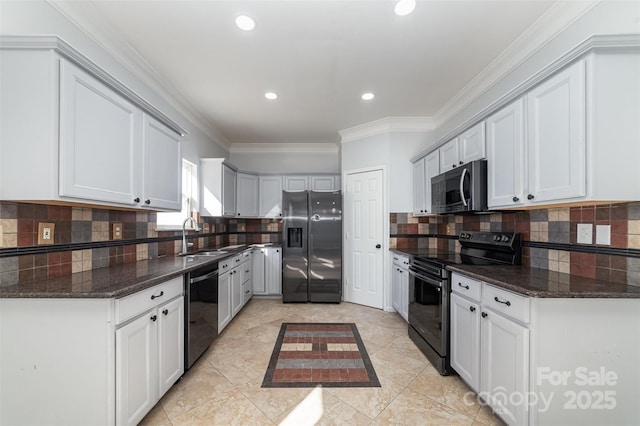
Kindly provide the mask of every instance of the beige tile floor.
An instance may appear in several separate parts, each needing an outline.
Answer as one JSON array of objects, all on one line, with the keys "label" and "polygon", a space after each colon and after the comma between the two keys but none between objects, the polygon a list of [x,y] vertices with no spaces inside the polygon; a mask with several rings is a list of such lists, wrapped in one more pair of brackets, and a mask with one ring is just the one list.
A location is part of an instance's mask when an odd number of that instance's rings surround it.
[{"label": "beige tile floor", "polygon": [[[469,389],[457,376],[441,377],[407,337],[407,324],[396,314],[348,303],[334,304],[284,304],[279,300],[253,299],[244,308],[182,380],[173,386],[141,423],[147,425],[372,425],[400,424],[405,425],[490,425],[502,423],[489,409],[478,404]],[[382,385],[382,388],[260,388],[282,322],[355,322]]]}]

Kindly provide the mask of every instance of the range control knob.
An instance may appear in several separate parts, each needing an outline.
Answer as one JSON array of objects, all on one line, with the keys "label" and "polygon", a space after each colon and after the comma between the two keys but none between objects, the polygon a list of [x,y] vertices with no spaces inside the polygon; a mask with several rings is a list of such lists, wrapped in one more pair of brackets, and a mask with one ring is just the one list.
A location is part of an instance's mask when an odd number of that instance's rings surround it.
[{"label": "range control knob", "polygon": [[501,240],[503,242],[508,242],[510,239],[511,238],[507,235],[502,235]]},{"label": "range control knob", "polygon": [[495,242],[497,242],[501,241],[501,238],[503,238],[499,235],[495,235],[493,238],[494,243]]}]

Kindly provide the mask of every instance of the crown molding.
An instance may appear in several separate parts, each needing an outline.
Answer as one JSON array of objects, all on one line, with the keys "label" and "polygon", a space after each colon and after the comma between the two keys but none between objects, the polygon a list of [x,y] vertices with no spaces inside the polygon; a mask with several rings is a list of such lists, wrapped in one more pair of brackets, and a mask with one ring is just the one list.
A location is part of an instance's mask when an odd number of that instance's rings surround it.
[{"label": "crown molding", "polygon": [[392,132],[423,132],[432,130],[436,127],[431,117],[388,117],[345,129],[339,131],[340,141],[342,144],[381,134]]},{"label": "crown molding", "polygon": [[229,152],[237,154],[244,153],[310,153],[329,154],[338,153],[339,147],[334,143],[257,143],[233,143],[230,148]]},{"label": "crown molding", "polygon": [[525,31],[520,35],[487,66],[444,105],[434,116],[434,122],[439,126],[452,118],[475,100],[483,95],[503,77],[526,61],[560,33],[570,26],[578,19],[598,4],[602,0],[585,0],[572,2],[567,1],[557,2],[543,14]]},{"label": "crown molding", "polygon": [[499,98],[479,111],[442,137],[428,148],[413,156],[410,161],[414,162],[430,152],[438,148],[451,139],[521,96],[550,76],[583,57],[592,52],[617,50],[630,51],[640,51],[640,34],[619,34],[617,35],[595,35],[588,38],[574,47],[552,62],[504,94]]},{"label": "crown molding", "polygon": [[91,13],[91,18],[89,22],[85,16],[81,20],[72,6],[64,3],[47,0],[47,3],[117,61],[133,75],[166,101],[201,131],[222,148],[228,151],[231,143],[221,132],[212,125],[212,121],[197,111],[186,98],[179,93],[172,84],[162,77],[160,73],[150,64],[116,31],[101,17],[95,13]]}]

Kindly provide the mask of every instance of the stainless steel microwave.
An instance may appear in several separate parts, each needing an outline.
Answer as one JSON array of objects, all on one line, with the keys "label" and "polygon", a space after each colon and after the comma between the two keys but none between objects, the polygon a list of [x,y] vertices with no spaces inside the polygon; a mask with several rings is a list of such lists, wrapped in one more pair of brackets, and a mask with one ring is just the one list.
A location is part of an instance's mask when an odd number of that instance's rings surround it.
[{"label": "stainless steel microwave", "polygon": [[462,165],[436,176],[432,178],[431,182],[432,190],[432,208],[434,213],[465,213],[487,211],[487,160],[477,160]]}]

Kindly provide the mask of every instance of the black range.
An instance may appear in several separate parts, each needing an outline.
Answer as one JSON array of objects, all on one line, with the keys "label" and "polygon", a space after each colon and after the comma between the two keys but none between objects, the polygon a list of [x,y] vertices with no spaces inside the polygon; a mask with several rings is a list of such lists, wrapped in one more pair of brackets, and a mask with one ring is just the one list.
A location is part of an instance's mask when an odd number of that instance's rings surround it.
[{"label": "black range", "polygon": [[449,313],[450,273],[445,269],[447,265],[469,264],[474,265],[516,265],[521,263],[521,237],[519,233],[499,232],[482,232],[468,231],[460,233],[458,240],[461,245],[460,254],[440,251],[420,250],[411,256],[409,268],[409,336],[443,376],[451,373],[449,362]]}]

